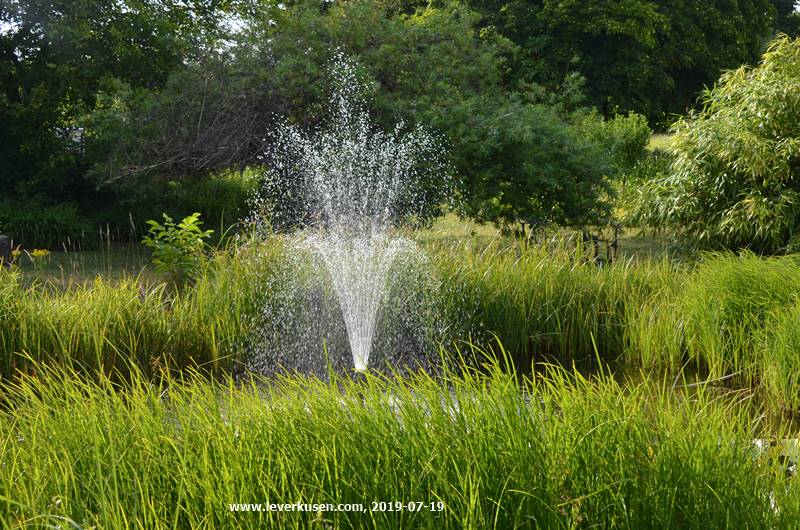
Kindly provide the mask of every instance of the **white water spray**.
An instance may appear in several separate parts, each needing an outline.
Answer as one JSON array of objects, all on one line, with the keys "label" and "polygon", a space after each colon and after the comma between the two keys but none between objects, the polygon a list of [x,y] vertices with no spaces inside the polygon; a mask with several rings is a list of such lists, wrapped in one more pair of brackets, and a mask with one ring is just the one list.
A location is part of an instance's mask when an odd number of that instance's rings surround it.
[{"label": "white water spray", "polygon": [[421,213],[429,198],[420,192],[427,179],[436,176],[440,179],[446,178],[448,167],[439,141],[419,126],[406,131],[402,122],[391,132],[383,131],[373,124],[361,102],[364,90],[351,63],[340,57],[334,65],[335,87],[328,124],[310,132],[285,124],[276,129],[274,142],[268,157],[278,178],[267,179],[263,186],[264,195],[272,198],[273,209],[296,203],[302,212],[292,212],[293,217],[301,219],[310,227],[298,237],[298,247],[313,250],[325,266],[342,312],[355,370],[363,371],[367,369],[381,310],[389,291],[387,277],[395,260],[404,253],[420,251],[413,242],[393,233],[394,226],[403,219]]}]

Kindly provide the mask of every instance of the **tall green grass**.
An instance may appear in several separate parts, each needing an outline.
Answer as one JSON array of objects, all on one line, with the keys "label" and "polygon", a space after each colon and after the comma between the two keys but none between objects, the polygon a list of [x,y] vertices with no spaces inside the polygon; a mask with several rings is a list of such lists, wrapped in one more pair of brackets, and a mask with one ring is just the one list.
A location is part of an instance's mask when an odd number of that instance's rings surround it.
[{"label": "tall green grass", "polygon": [[763,367],[763,383],[768,395],[774,399],[779,407],[790,412],[797,412],[800,408],[800,298],[795,303],[787,308],[777,310],[772,313],[766,324],[767,333],[760,360]]},{"label": "tall green grass", "polygon": [[443,285],[443,312],[453,323],[458,335],[486,344],[495,334],[512,353],[519,367],[525,369],[538,360],[554,358],[562,362],[601,359],[606,362],[666,370],[675,374],[689,365],[712,378],[762,389],[771,407],[797,412],[800,408],[800,377],[796,376],[800,363],[800,313],[800,262],[796,257],[764,258],[751,254],[707,254],[696,265],[678,264],[667,261],[625,261],[601,268],[576,258],[575,254],[536,247],[474,250],[459,248],[435,252],[434,259]]},{"label": "tall green grass", "polygon": [[675,288],[680,276],[677,267],[665,261],[636,264],[630,261],[602,267],[576,259],[572,254],[548,251],[540,246],[521,249],[488,250],[473,252],[459,248],[437,253],[434,259],[443,284],[443,304],[449,319],[460,324],[461,332],[486,343],[487,336],[496,335],[523,366],[547,355],[563,360],[595,359],[598,354],[606,361],[616,360],[624,353],[631,340],[631,321],[649,300]]},{"label": "tall green grass", "polygon": [[54,206],[47,206],[34,201],[16,201],[3,198],[0,202],[0,233],[7,235],[18,245],[28,249],[41,248],[58,250],[80,248],[84,246],[97,247],[98,241],[96,229],[79,211],[75,204],[62,204]]},{"label": "tall green grass", "polygon": [[[456,247],[430,246],[429,255],[438,292],[437,307],[431,309],[446,332],[434,334],[443,343],[468,339],[482,345],[498,337],[512,354],[517,368],[528,372],[539,361],[623,363],[677,373],[686,365],[736,384],[763,388],[775,406],[800,407],[800,379],[794,375],[799,354],[797,306],[800,295],[800,262],[794,258],[762,258],[754,255],[708,254],[696,266],[666,261],[624,261],[601,267],[585,261],[579,252],[534,246],[474,249],[464,245]],[[29,359],[77,365],[85,370],[110,372],[124,370],[131,361],[145,371],[196,366],[229,371],[246,360],[248,340],[262,318],[267,300],[281,300],[275,275],[286,274],[287,246],[281,238],[264,243],[248,242],[218,252],[192,284],[178,291],[132,278],[117,282],[101,280],[63,290],[41,285],[24,288],[16,275],[0,274],[0,374],[7,376],[29,365]]]},{"label": "tall green grass", "polygon": [[63,290],[43,283],[24,288],[18,275],[0,271],[0,374],[7,376],[30,367],[30,361],[41,361],[72,366],[85,372],[117,372],[127,370],[132,363],[148,373],[188,367],[229,370],[243,361],[243,341],[249,333],[253,314],[260,310],[261,299],[266,293],[259,287],[273,265],[281,260],[282,246],[279,240],[269,244],[241,246],[219,253],[205,267],[194,283],[184,290],[171,290],[164,284],[152,284],[134,276],[111,282],[98,277],[91,283],[74,284]]},{"label": "tall green grass", "polygon": [[[123,389],[106,377],[90,383],[73,372],[40,367],[37,377],[24,377],[1,387],[6,411],[0,415],[0,526],[14,528],[55,525],[65,528],[469,528],[789,528],[800,518],[800,493],[796,479],[787,479],[779,461],[759,456],[752,443],[758,432],[745,408],[700,391],[689,399],[639,386],[623,389],[610,377],[592,381],[554,369],[519,387],[519,381],[495,362],[477,372],[398,378],[369,375],[357,382],[331,374],[330,382],[288,376],[269,386],[217,383],[189,374],[154,384],[133,369]],[[367,512],[269,513],[234,513],[231,503],[363,503]],[[369,512],[373,502],[425,502],[423,511]],[[440,502],[444,511],[431,511],[427,504]]]},{"label": "tall green grass", "polygon": [[748,253],[741,256],[720,254],[710,256],[697,267],[682,296],[681,309],[685,317],[685,339],[689,356],[707,365],[714,376],[736,373],[751,381],[760,379],[772,356],[768,349],[769,336],[782,324],[770,320],[771,313],[794,305],[800,296],[800,263],[794,258],[760,258]]}]

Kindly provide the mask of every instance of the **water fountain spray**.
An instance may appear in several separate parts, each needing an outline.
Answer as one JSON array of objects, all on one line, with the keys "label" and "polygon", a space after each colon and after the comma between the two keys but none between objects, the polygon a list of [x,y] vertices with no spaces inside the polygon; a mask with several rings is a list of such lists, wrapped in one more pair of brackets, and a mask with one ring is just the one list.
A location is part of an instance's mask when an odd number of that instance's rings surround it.
[{"label": "water fountain spray", "polygon": [[383,131],[371,121],[365,103],[364,86],[359,82],[354,64],[340,56],[333,62],[334,84],[329,120],[310,132],[286,123],[276,128],[271,148],[267,155],[276,178],[264,179],[262,196],[273,198],[269,205],[273,213],[287,204],[301,205],[302,212],[293,212],[294,219],[301,219],[306,227],[297,240],[298,247],[310,249],[320,258],[326,269],[339,304],[346,329],[354,368],[360,372],[367,368],[382,305],[386,303],[388,273],[398,256],[419,250],[412,241],[397,235],[394,228],[405,220],[423,213],[430,199],[421,192],[433,178],[442,183],[448,174],[448,167],[440,141],[421,127],[406,128],[401,122],[390,132]]}]

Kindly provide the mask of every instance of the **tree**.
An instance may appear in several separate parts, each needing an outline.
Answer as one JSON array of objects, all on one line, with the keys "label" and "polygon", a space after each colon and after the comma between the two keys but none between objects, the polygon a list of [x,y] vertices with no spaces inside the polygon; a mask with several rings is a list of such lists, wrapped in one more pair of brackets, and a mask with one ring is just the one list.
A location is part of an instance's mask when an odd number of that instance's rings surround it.
[{"label": "tree", "polygon": [[459,115],[455,154],[458,165],[467,176],[464,185],[464,209],[471,217],[503,226],[517,225],[525,232],[527,227],[558,225],[578,226],[592,224],[603,224],[608,220],[610,184],[609,177],[613,171],[610,153],[604,152],[603,145],[582,134],[582,129],[572,127],[550,107],[523,102],[518,98],[503,99],[476,98],[450,111]]},{"label": "tree", "polygon": [[744,67],[724,74],[714,88],[705,93],[703,110],[679,121],[674,128],[673,154],[675,159],[667,176],[656,179],[645,186],[639,199],[639,219],[653,226],[670,228],[701,247],[747,249],[768,253],[800,248],[800,99],[800,39],[795,40],[782,36],[770,44],[759,65],[751,70]]},{"label": "tree", "polygon": [[768,0],[748,0],[733,2],[722,0],[699,3],[692,0],[658,0],[660,10],[669,16],[669,24],[659,36],[657,49],[653,59],[659,66],[659,75],[647,89],[654,96],[654,100],[666,122],[671,122],[673,115],[683,114],[697,107],[701,92],[715,81],[723,70],[738,67],[742,64],[756,62],[762,53],[765,45],[772,36],[773,9]]},{"label": "tree", "polygon": [[256,78],[240,64],[232,63],[221,54],[210,52],[195,64],[188,64],[173,72],[158,92],[133,87],[121,82],[98,93],[95,108],[79,121],[87,129],[85,147],[89,159],[98,161],[86,172],[99,187],[112,187],[118,190],[123,187],[140,186],[143,180],[186,179],[201,178],[210,174],[244,169],[256,164],[266,145],[271,117],[288,109],[271,83]]},{"label": "tree", "polygon": [[92,161],[86,159],[83,149],[83,130],[78,122],[79,117],[95,108],[97,93],[119,82],[152,90],[162,86],[170,73],[181,66],[214,39],[220,14],[226,3],[220,0],[85,0],[6,0],[0,10],[0,172],[10,177],[11,183],[20,195],[49,197],[61,200],[85,197],[92,189],[91,183],[83,179],[83,174]]},{"label": "tree", "polygon": [[581,224],[604,221],[609,208],[602,195],[608,191],[608,177],[613,171],[610,151],[598,135],[587,139],[570,121],[569,115],[579,104],[574,76],[566,78],[564,96],[556,97],[538,85],[527,84],[517,93],[506,86],[508,63],[504,57],[513,54],[514,44],[500,34],[478,30],[479,15],[457,2],[423,6],[410,13],[391,2],[352,1],[333,3],[321,10],[317,3],[303,2],[269,12],[267,20],[256,25],[248,47],[261,49],[271,75],[291,108],[291,117],[302,126],[312,127],[324,113],[327,97],[325,65],[333,54],[342,51],[359,65],[363,76],[372,87],[372,107],[377,121],[390,128],[401,119],[409,124],[422,123],[440,131],[447,140],[461,191],[464,213],[482,221],[490,221],[500,224]]},{"label": "tree", "polygon": [[573,70],[587,79],[589,103],[602,111],[606,117],[632,110],[647,115],[653,123],[669,121],[671,113],[681,113],[694,106],[698,93],[718,76],[721,70],[757,59],[764,42],[771,34],[774,12],[769,0],[755,0],[698,2],[694,0],[626,0],[618,2],[586,2],[574,0],[470,0],[470,4],[483,15],[486,30],[499,32],[517,45],[508,56],[512,66],[509,71],[509,82],[531,81],[543,84],[552,90]]},{"label": "tree", "polygon": [[[272,5],[251,14],[252,19],[239,44],[229,51],[230,60],[213,62],[219,69],[199,68],[175,72],[157,98],[126,96],[132,103],[124,107],[123,120],[105,120],[107,114],[95,113],[96,118],[106,124],[112,138],[124,136],[125,122],[133,133],[131,140],[115,144],[111,174],[107,165],[98,165],[97,175],[116,178],[148,170],[189,177],[215,167],[259,164],[258,141],[269,140],[275,117],[287,119],[301,129],[311,130],[325,120],[332,81],[326,66],[341,52],[355,63],[367,88],[373,120],[389,130],[399,122],[428,125],[442,135],[451,154],[463,202],[463,212],[479,220],[505,224],[580,224],[604,222],[608,212],[608,176],[643,148],[641,130],[628,139],[629,128],[604,128],[602,117],[580,109],[582,82],[577,76],[566,76],[559,96],[534,83],[526,83],[516,92],[506,87],[507,57],[515,45],[497,33],[478,31],[479,15],[457,2],[423,6],[412,11],[403,3],[358,0],[324,4],[305,1],[283,6]],[[254,116],[253,128],[240,128],[241,135],[222,127],[214,132],[215,116],[232,123]],[[436,197],[443,182],[421,182],[423,196]],[[240,139],[233,143],[246,149],[221,149],[218,141],[197,141],[219,137]],[[233,72],[248,73],[240,80]]]},{"label": "tree", "polygon": [[795,38],[800,36],[800,3],[795,0],[771,0],[771,3],[775,9],[776,13],[774,23],[774,27],[777,32],[784,33]]}]

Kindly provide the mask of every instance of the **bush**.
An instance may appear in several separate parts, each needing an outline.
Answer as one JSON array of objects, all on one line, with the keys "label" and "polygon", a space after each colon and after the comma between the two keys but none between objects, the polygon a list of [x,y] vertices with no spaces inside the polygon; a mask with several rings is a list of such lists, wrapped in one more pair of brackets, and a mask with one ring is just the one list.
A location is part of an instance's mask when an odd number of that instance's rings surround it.
[{"label": "bush", "polygon": [[651,220],[652,211],[644,207],[651,198],[650,194],[653,190],[655,182],[665,178],[669,173],[674,157],[666,151],[656,150],[645,154],[633,167],[622,173],[618,183],[618,190],[616,202],[615,216],[623,223],[628,226],[646,227],[653,224]]},{"label": "bush", "polygon": [[609,150],[594,138],[565,120],[555,110],[542,105],[526,103],[514,98],[482,98],[451,109],[450,118],[455,122],[460,122],[454,155],[456,165],[465,177],[465,213],[482,222],[489,221],[501,226],[521,225],[524,232],[525,226],[602,224],[607,221],[610,208],[608,195],[611,190],[609,177],[614,171]]},{"label": "bush", "polygon": [[675,125],[672,148],[675,158],[669,174],[650,183],[642,195],[640,206],[641,217],[653,225],[671,228],[698,246],[735,249],[748,248],[756,252],[771,253],[800,248],[800,106],[800,41],[783,36],[770,44],[761,64],[753,69],[741,68],[723,75],[716,86],[705,94],[704,110],[681,120]]},{"label": "bush", "polygon": [[235,172],[222,175],[214,175],[196,180],[178,181],[170,181],[162,199],[164,204],[162,211],[171,212],[175,218],[188,215],[194,212],[199,212],[209,225],[216,227],[228,227],[241,220],[249,214],[248,203],[257,189],[257,178],[254,172],[247,170],[243,172]]},{"label": "bush", "polygon": [[211,236],[213,230],[201,230],[199,226],[203,224],[199,219],[200,213],[195,213],[186,217],[176,225],[170,216],[163,214],[164,225],[154,220],[147,221],[150,226],[149,234],[143,238],[142,243],[152,250],[153,262],[157,271],[170,274],[175,280],[184,279],[197,273],[204,260],[206,245],[204,240]]},{"label": "bush", "polygon": [[647,155],[647,148],[652,132],[645,117],[632,112],[626,115],[618,115],[611,119],[606,121],[595,112],[579,112],[574,114],[572,118],[578,130],[598,143],[608,154],[614,168],[619,172],[623,173],[629,171]]},{"label": "bush", "polygon": [[64,248],[74,249],[86,243],[91,244],[96,243],[97,239],[90,223],[79,212],[77,206],[70,204],[62,204],[54,206],[45,206],[33,201],[16,201],[7,199],[0,202],[0,232],[12,238],[15,243],[27,248],[40,248],[60,250]]},{"label": "bush", "polygon": [[111,231],[123,237],[137,239],[136,234],[144,232],[147,220],[159,218],[164,211],[174,218],[181,219],[195,212],[199,212],[209,225],[220,229],[214,236],[221,237],[226,229],[245,218],[249,213],[248,202],[255,192],[257,181],[252,172],[244,171],[184,180],[150,181],[138,180],[135,186],[125,183],[115,190],[111,199],[112,207],[93,211],[92,218],[102,226],[111,225]]}]

